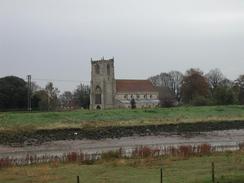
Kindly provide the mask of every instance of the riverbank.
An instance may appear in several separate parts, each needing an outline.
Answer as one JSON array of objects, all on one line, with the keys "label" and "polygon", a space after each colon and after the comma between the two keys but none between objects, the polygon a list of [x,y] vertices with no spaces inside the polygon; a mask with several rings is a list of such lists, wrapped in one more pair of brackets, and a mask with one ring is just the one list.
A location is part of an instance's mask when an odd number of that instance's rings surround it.
[{"label": "riverbank", "polygon": [[7,132],[0,132],[0,144],[4,145],[15,146],[28,146],[39,145],[46,142],[64,140],[82,140],[86,139],[93,140],[98,140],[110,138],[112,139],[117,138],[136,136],[156,136],[161,135],[165,133],[176,134],[176,135],[183,134],[188,134],[195,133],[216,131],[229,130],[244,129],[244,121],[225,121],[221,122],[203,122],[189,123],[167,124],[157,125],[123,126],[100,127],[90,128],[82,128],[52,129],[29,131]]},{"label": "riverbank", "polygon": [[131,152],[138,148],[143,147],[147,147],[155,149],[160,150],[161,153],[166,153],[165,151],[173,147],[178,148],[181,146],[192,146],[196,147],[202,144],[207,144],[211,147],[214,152],[230,151],[234,151],[239,150],[244,144],[244,129],[240,130],[230,130],[218,131],[195,133],[180,134],[164,133],[160,135],[154,136],[137,136],[117,138],[112,139],[90,140],[86,139],[82,140],[63,140],[46,142],[41,144],[37,144],[30,146],[18,146],[0,145],[0,158],[9,158],[26,159],[27,156],[38,157],[51,157],[49,156],[57,157],[61,157],[65,154],[72,152],[79,154],[81,152],[90,156],[96,155],[104,153],[111,151],[115,151],[119,150],[123,151],[123,155],[127,156],[131,156]]}]

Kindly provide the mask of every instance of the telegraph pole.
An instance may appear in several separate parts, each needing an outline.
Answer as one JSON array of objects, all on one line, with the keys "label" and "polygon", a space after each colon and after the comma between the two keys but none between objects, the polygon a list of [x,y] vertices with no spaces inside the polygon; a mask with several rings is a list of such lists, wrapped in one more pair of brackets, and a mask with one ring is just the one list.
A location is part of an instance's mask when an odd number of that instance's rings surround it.
[{"label": "telegraph pole", "polygon": [[27,81],[28,93],[28,99],[27,97],[28,103],[27,109],[30,113],[32,109],[31,106],[31,92],[32,94],[31,86],[32,88],[31,83],[31,75],[27,75],[27,79],[28,83]]}]

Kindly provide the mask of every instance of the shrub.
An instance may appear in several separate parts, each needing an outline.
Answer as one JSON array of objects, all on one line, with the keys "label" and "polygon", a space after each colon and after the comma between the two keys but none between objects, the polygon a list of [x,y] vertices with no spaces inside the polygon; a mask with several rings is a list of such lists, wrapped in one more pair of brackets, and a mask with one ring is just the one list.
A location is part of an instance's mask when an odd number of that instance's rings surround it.
[{"label": "shrub", "polygon": [[204,106],[209,105],[210,102],[206,97],[202,96],[196,96],[196,98],[195,96],[191,102],[192,105],[197,106]]},{"label": "shrub", "polygon": [[175,97],[171,96],[167,96],[167,97],[160,98],[160,106],[163,107],[173,107],[177,105],[177,101],[176,101]]},{"label": "shrub", "polygon": [[214,98],[216,102],[217,105],[229,105],[234,104],[235,100],[235,98],[234,93],[232,88],[224,86],[219,86],[221,87],[217,87],[214,92]]},{"label": "shrub", "polygon": [[74,162],[78,160],[78,154],[76,152],[72,152],[67,155],[67,160],[70,162]]},{"label": "shrub", "polygon": [[0,169],[5,167],[9,167],[11,164],[11,160],[8,158],[4,158],[0,159]]},{"label": "shrub", "polygon": [[144,146],[137,148],[132,152],[132,156],[135,157],[148,158],[146,157],[152,156],[152,155],[154,151],[148,147]]},{"label": "shrub", "polygon": [[211,153],[211,145],[207,144],[200,144],[202,145],[198,145],[197,148],[197,153],[201,155],[207,155]]},{"label": "shrub", "polygon": [[190,157],[193,153],[193,147],[190,145],[183,145],[179,147],[179,155],[185,157],[186,158]]},{"label": "shrub", "polygon": [[121,150],[117,150],[119,151],[109,151],[101,154],[101,159],[109,160],[110,159],[116,159],[121,158]]}]

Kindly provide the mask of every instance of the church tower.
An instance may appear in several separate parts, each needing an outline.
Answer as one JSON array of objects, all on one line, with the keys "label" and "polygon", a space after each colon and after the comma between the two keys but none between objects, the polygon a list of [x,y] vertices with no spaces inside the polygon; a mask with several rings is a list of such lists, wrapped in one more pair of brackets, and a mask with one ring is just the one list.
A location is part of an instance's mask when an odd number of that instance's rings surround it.
[{"label": "church tower", "polygon": [[90,104],[90,108],[93,109],[102,109],[113,108],[114,106],[115,95],[116,91],[114,72],[114,58],[106,60],[103,58],[100,60],[92,60],[91,58],[91,85]]}]

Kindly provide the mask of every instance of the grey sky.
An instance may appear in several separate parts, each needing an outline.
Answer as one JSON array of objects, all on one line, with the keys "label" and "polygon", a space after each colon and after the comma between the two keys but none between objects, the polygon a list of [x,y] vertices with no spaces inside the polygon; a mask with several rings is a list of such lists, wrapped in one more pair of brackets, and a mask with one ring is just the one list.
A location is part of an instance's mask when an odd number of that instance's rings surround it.
[{"label": "grey sky", "polygon": [[[0,0],[0,77],[8,75],[15,75],[25,78],[27,74],[32,74],[33,78],[49,78],[63,80],[75,80],[90,81],[90,58],[98,59],[103,56],[107,58],[115,56],[116,78],[147,78],[152,75],[173,70],[178,70],[182,72],[192,67],[197,67],[207,72],[212,68],[220,68],[225,75],[231,79],[237,78],[239,74],[244,74],[244,0],[238,0],[111,0]],[[53,82],[62,90],[73,90],[78,82]],[[47,82],[37,82],[42,85]]]}]

